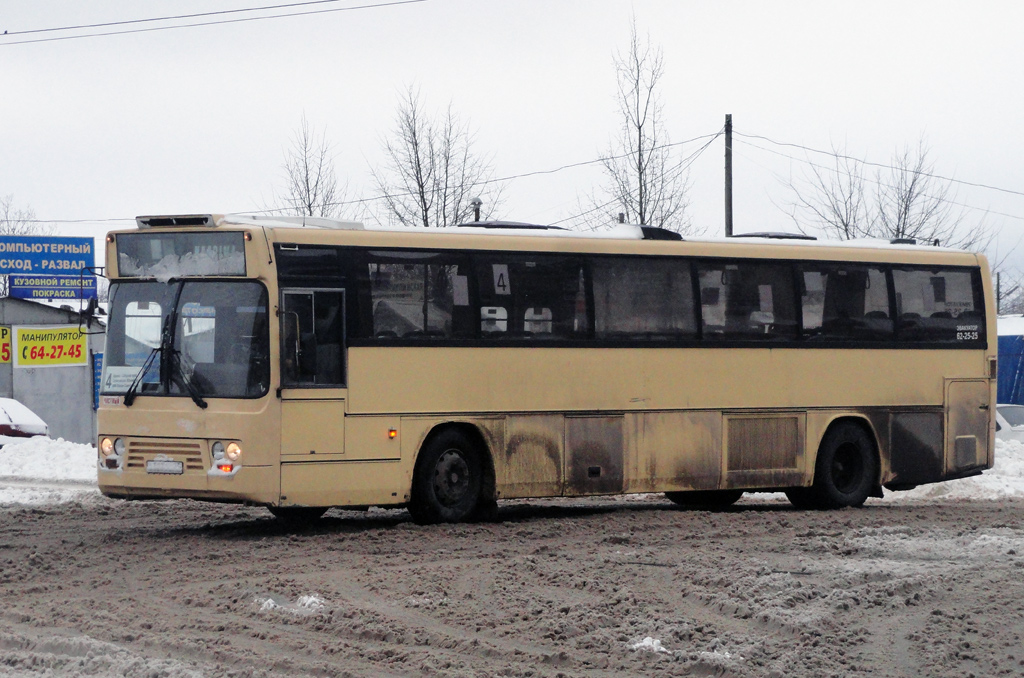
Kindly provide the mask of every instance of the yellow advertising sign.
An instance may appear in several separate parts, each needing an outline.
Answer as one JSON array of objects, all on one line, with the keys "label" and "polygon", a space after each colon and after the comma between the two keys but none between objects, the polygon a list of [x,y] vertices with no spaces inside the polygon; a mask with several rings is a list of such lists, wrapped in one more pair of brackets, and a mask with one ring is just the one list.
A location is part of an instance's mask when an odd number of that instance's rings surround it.
[{"label": "yellow advertising sign", "polygon": [[11,328],[8,326],[0,326],[0,363],[7,363],[11,362],[12,352],[12,340]]},{"label": "yellow advertising sign", "polygon": [[87,335],[76,326],[48,326],[44,327],[15,327],[16,341],[14,355],[15,367],[44,367],[82,365],[88,365]]}]

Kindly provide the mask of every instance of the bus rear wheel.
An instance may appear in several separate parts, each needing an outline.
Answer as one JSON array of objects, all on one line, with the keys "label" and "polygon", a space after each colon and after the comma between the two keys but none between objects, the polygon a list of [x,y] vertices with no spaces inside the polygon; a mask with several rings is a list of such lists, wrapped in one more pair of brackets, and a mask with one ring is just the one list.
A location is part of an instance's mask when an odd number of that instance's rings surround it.
[{"label": "bus rear wheel", "polygon": [[483,468],[479,452],[468,438],[456,429],[447,429],[430,440],[421,453],[415,468],[409,511],[417,524],[430,524],[444,522],[461,522],[471,519],[475,514],[481,495]]},{"label": "bus rear wheel", "polygon": [[813,485],[809,488],[798,490],[790,498],[791,502],[799,508],[811,507],[825,510],[862,506],[870,494],[878,476],[878,465],[873,442],[867,432],[859,425],[844,423],[835,426],[828,431],[819,448]]},{"label": "bus rear wheel", "polygon": [[704,490],[702,491],[690,491],[666,492],[665,496],[675,504],[686,507],[716,509],[725,508],[732,505],[743,496],[743,490]]}]

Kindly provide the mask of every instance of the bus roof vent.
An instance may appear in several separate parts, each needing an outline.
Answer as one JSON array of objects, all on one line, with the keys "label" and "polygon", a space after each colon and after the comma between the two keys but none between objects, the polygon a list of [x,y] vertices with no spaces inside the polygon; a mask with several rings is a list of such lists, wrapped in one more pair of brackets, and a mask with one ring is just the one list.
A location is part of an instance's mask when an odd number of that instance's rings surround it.
[{"label": "bus roof vent", "polygon": [[464,228],[504,229],[521,230],[567,230],[561,227],[545,225],[541,225],[517,222],[505,221],[480,221],[478,222],[469,222],[458,224],[457,227]]},{"label": "bus roof vent", "polygon": [[170,227],[193,226],[214,227],[215,223],[213,215],[182,215],[160,216],[138,216],[136,220],[139,229],[148,228]]},{"label": "bus roof vent", "polygon": [[648,226],[641,225],[640,228],[644,240],[667,240],[680,241],[683,239],[680,233],[662,227]]},{"label": "bus roof vent", "polygon": [[889,240],[890,244],[916,245],[918,241],[914,238],[894,238]]},{"label": "bus roof vent", "polygon": [[729,236],[735,238],[760,238],[786,240],[797,240],[814,241],[818,239],[814,236],[800,233],[778,232],[752,232],[754,233],[736,234]]}]

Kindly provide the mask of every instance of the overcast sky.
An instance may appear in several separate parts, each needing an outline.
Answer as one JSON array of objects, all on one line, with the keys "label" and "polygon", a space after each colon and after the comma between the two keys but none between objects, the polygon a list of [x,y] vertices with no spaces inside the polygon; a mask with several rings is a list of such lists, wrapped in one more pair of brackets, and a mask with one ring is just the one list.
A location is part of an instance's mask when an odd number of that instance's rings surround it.
[{"label": "overcast sky", "polygon": [[[381,162],[380,140],[391,130],[398,98],[413,86],[431,111],[450,105],[476,132],[476,151],[491,158],[495,177],[549,170],[598,158],[617,129],[613,53],[628,48],[630,19],[664,54],[663,113],[673,142],[718,132],[731,112],[736,132],[819,149],[843,144],[852,155],[887,164],[894,150],[926,138],[937,174],[1024,193],[1024,140],[1019,130],[1024,101],[1024,2],[692,2],[680,0],[442,0],[228,24],[28,44],[9,44],[67,33],[12,34],[20,31],[279,4],[288,0],[0,0],[0,105],[0,193],[45,220],[128,220],[139,214],[250,211],[270,205],[283,184],[284,152],[303,115],[335,144],[337,172],[354,198],[377,195],[368,170]],[[785,182],[806,172],[809,152],[738,136],[734,148],[735,231],[796,230],[784,208],[793,200]],[[603,180],[593,165],[508,182],[498,218],[547,223],[569,218]],[[956,195],[972,224],[982,219],[1000,231],[999,256],[1024,236],[1024,195],[957,184]],[[723,141],[719,138],[691,165],[691,220],[717,235],[723,231]],[[59,233],[79,235],[131,223],[58,224]],[[348,0],[311,9],[375,4],[382,0]],[[1024,265],[1024,243],[1013,258]],[[682,156],[700,148],[695,144],[682,147]]]}]

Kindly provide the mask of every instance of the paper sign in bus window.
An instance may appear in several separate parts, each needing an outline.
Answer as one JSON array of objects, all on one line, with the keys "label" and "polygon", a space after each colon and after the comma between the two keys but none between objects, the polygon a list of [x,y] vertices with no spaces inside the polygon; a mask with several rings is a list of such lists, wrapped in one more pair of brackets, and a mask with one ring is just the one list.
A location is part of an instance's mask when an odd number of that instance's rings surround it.
[{"label": "paper sign in bus window", "polygon": [[492,264],[493,272],[495,294],[502,295],[510,295],[511,291],[508,268],[508,264]]},{"label": "paper sign in bus window", "polygon": [[468,276],[462,275],[454,275],[452,279],[453,305],[456,306],[469,306]]}]

